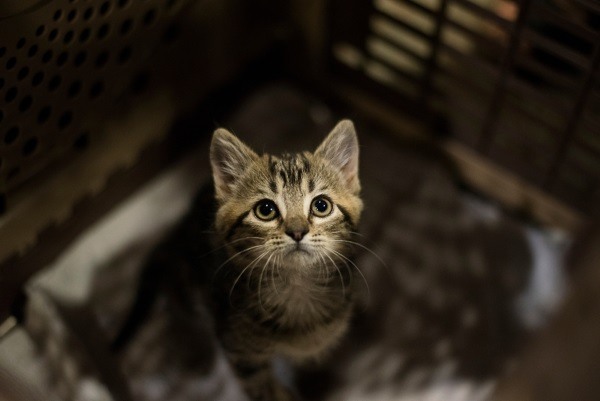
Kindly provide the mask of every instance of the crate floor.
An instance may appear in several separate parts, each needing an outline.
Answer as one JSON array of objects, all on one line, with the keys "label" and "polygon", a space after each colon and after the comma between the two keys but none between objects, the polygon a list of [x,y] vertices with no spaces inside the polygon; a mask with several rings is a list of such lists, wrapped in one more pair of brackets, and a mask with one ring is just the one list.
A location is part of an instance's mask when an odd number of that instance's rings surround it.
[{"label": "crate floor", "polygon": [[[556,233],[539,231],[508,218],[495,205],[460,191],[451,169],[440,153],[423,144],[398,142],[380,134],[369,123],[356,119],[361,150],[361,177],[365,207],[361,228],[363,248],[355,261],[365,278],[350,333],[334,352],[318,365],[293,368],[284,361],[277,361],[277,375],[294,386],[306,400],[468,401],[489,399],[496,379],[518,360],[518,353],[531,330],[543,323],[560,299],[563,284],[560,261],[568,240]],[[34,380],[58,399],[120,399],[103,373],[118,368],[98,365],[86,341],[75,341],[82,329],[68,320],[63,310],[93,310],[93,317],[109,338],[115,334],[131,299],[142,259],[185,211],[196,189],[209,178],[208,148],[202,147],[157,178],[81,236],[48,270],[29,284],[33,300],[28,308],[34,320],[27,325],[35,343],[54,343],[55,351],[20,359],[21,370],[27,375],[27,364],[48,367],[54,374]],[[198,323],[179,321],[163,301],[120,359],[120,365],[135,400],[185,400],[240,401],[244,399],[230,368],[208,326],[198,330]],[[224,125],[256,149],[274,153],[314,148],[339,118],[324,103],[286,84],[271,84],[252,94]],[[0,347],[0,367],[10,351]]]}]

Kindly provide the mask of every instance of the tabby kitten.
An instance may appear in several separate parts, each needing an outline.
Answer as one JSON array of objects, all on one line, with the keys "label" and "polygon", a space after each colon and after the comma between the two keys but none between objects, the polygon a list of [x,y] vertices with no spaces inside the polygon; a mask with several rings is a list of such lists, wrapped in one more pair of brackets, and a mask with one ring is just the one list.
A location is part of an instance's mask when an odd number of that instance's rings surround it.
[{"label": "tabby kitten", "polygon": [[353,275],[357,272],[350,259],[350,236],[356,228],[362,208],[358,170],[358,143],[353,123],[343,119],[332,131],[314,153],[283,154],[279,157],[265,154],[260,156],[224,128],[214,131],[210,152],[217,205],[215,228],[221,245],[225,248],[228,258],[213,277],[213,301],[218,306],[216,324],[219,338],[247,393],[254,400],[288,400],[292,397],[274,378],[271,371],[271,361],[274,355],[281,355],[298,362],[319,358],[339,340],[346,330],[351,312]]}]

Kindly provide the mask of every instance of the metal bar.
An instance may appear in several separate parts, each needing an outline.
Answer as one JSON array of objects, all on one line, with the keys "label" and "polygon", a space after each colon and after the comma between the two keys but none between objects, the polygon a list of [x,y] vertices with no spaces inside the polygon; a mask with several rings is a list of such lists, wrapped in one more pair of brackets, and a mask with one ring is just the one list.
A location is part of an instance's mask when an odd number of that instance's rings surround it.
[{"label": "metal bar", "polygon": [[448,0],[442,0],[439,8],[436,14],[435,23],[435,28],[431,40],[431,52],[428,61],[426,62],[421,85],[421,97],[424,103],[428,101],[430,96],[433,73],[436,67],[438,54],[441,41],[441,33],[442,27],[447,18],[446,12],[448,3]]},{"label": "metal bar", "polygon": [[377,62],[381,64],[390,69],[394,73],[409,81],[414,82],[415,84],[419,81],[419,77],[416,76],[411,73],[401,69],[391,61],[384,58],[379,55],[370,53],[372,60]]},{"label": "metal bar", "polygon": [[400,19],[399,19],[392,15],[383,12],[379,10],[375,9],[374,11],[377,15],[390,21],[395,24],[399,25],[407,30],[428,41],[432,41],[432,36],[420,30]]},{"label": "metal bar", "polygon": [[372,36],[388,44],[398,50],[398,51],[408,55],[421,63],[425,63],[427,59],[422,56],[418,54],[413,50],[403,44],[398,42],[387,36],[380,33],[374,33]]},{"label": "metal bar", "polygon": [[446,43],[441,43],[441,49],[449,53],[454,57],[475,69],[478,73],[483,72],[490,76],[492,78],[499,77],[499,71],[490,64],[479,57],[472,55],[465,54],[454,47]]},{"label": "metal bar", "polygon": [[459,4],[465,8],[470,10],[477,14],[485,20],[494,22],[500,27],[509,31],[512,29],[512,23],[509,21],[501,17],[494,12],[470,1],[466,0],[452,0],[457,4]]},{"label": "metal bar", "polygon": [[401,2],[402,4],[407,5],[428,15],[432,17],[436,14],[436,11],[429,8],[412,0],[405,0]]},{"label": "metal bar", "polygon": [[592,92],[593,85],[599,70],[600,60],[600,35],[598,35],[591,66],[585,78],[582,83],[578,97],[572,110],[567,124],[563,132],[562,137],[558,142],[558,146],[542,186],[546,189],[550,189],[555,182],[556,175],[567,153],[568,148],[574,137],[578,126],[581,122],[581,118],[584,112],[586,103]]},{"label": "metal bar", "polygon": [[532,1],[530,0],[522,0],[520,4],[520,11],[514,26],[507,51],[500,69],[500,75],[495,90],[488,108],[488,112],[484,123],[482,129],[478,146],[480,152],[484,154],[488,152],[493,138],[493,126],[500,110],[501,105],[504,99],[506,92],[508,77],[518,50],[522,32],[525,28]]},{"label": "metal bar", "polygon": [[472,29],[465,26],[449,18],[446,22],[448,26],[456,29],[467,35],[472,40],[487,49],[492,48],[503,50],[502,46],[499,42],[495,41],[484,35],[480,32],[473,31]]}]

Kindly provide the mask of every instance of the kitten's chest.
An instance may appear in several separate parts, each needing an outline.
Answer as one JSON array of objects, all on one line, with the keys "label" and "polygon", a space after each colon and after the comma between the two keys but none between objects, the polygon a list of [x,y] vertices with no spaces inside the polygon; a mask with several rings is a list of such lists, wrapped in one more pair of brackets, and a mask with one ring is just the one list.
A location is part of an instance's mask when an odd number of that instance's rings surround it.
[{"label": "kitten's chest", "polygon": [[337,288],[324,288],[312,283],[288,281],[286,287],[280,287],[276,290],[272,288],[270,310],[268,310],[275,328],[273,332],[277,351],[299,361],[317,357],[339,340],[347,328],[351,310],[349,298]]},{"label": "kitten's chest", "polygon": [[337,286],[308,277],[300,277],[289,276],[275,279],[268,283],[262,283],[265,289],[256,293],[260,307],[264,307],[264,312],[272,317],[277,319],[279,324],[286,327],[311,327],[333,319],[347,304],[345,294],[341,292]]}]

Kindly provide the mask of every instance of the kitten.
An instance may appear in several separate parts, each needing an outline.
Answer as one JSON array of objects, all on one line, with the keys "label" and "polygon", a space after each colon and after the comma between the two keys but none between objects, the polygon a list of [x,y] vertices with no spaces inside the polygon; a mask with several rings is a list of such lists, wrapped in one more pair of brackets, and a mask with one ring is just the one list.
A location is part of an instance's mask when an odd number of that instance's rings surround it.
[{"label": "kitten", "polygon": [[358,174],[358,144],[353,124],[349,121],[341,121],[314,153],[285,154],[280,157],[268,155],[259,156],[228,131],[221,129],[214,132],[210,154],[218,206],[215,228],[230,257],[230,264],[222,267],[228,272],[220,276],[223,291],[219,296],[226,307],[218,325],[221,340],[251,399],[287,399],[279,385],[271,378],[270,361],[276,353],[300,361],[317,358],[329,349],[345,332],[351,311],[351,285],[353,272],[348,266],[349,249],[347,240],[356,228],[362,207]]},{"label": "kitten", "polygon": [[[207,191],[202,191],[188,219],[165,244],[157,249],[142,273],[138,295],[129,317],[114,344],[118,348],[126,343],[148,312],[159,287],[163,286],[182,308],[191,308],[186,296],[190,283],[202,289],[212,313],[216,334],[249,397],[254,400],[290,400],[293,396],[272,376],[271,361],[276,354],[300,362],[318,359],[334,346],[347,329],[352,309],[355,267],[350,260],[351,246],[350,236],[355,232],[362,209],[358,171],[358,142],[352,121],[340,121],[314,153],[285,154],[279,157],[265,154],[260,156],[225,129],[216,129],[211,143],[210,156],[214,185],[214,226],[206,225],[206,203]],[[213,243],[207,253],[208,236]]]}]

